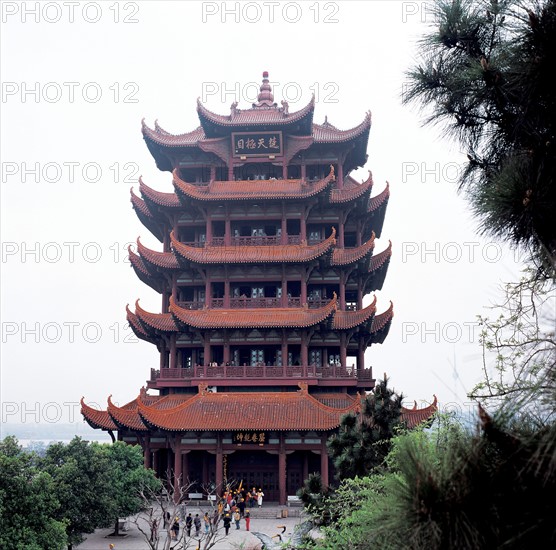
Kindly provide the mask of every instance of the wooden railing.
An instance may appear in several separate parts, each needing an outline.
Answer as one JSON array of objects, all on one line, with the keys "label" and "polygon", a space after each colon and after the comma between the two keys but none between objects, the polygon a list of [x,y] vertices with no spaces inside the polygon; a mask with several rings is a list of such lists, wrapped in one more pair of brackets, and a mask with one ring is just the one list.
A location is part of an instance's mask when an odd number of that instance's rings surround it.
[{"label": "wooden railing", "polygon": [[[271,298],[259,297],[261,298],[235,297],[230,299],[230,308],[235,309],[258,308],[277,308],[282,307],[282,303],[281,298],[275,297]],[[206,306],[204,301],[180,301],[176,304],[182,308],[194,310],[198,309],[202,309]],[[328,304],[329,299],[312,299],[308,298],[307,302],[309,310],[323,307]],[[297,308],[301,307],[301,297],[289,297],[287,301],[287,307],[293,308]],[[220,309],[224,308],[224,298],[212,298],[210,302],[210,307],[216,309]]]},{"label": "wooden railing", "polygon": [[360,380],[372,380],[371,368],[359,371],[353,367],[344,367],[333,365],[319,367],[315,365],[299,366],[275,366],[271,365],[257,366],[246,365],[240,366],[207,366],[197,366],[189,368],[175,368],[151,369],[151,381],[153,382],[159,379],[166,380],[190,380],[195,378],[218,379],[226,378],[243,379],[292,378],[353,379]]}]

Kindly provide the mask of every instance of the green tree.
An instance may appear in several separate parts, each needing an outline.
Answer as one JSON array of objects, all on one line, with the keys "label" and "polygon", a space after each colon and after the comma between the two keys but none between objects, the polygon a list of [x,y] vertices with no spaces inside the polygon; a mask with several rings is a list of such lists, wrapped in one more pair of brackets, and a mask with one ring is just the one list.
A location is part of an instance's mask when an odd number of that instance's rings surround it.
[{"label": "green tree", "polygon": [[100,446],[101,451],[105,453],[108,460],[111,486],[111,497],[114,501],[115,507],[115,526],[114,535],[119,535],[119,518],[128,516],[136,513],[143,509],[144,501],[141,495],[146,491],[155,492],[161,490],[161,484],[151,469],[146,469],[143,464],[143,454],[140,446],[136,445],[132,446],[122,442],[118,441],[112,444]]},{"label": "green tree", "polygon": [[329,454],[333,461],[336,469],[336,475],[340,480],[346,478],[362,477],[369,474],[373,469],[381,465],[390,450],[390,441],[398,429],[402,428],[401,411],[403,395],[398,395],[388,387],[388,380],[386,376],[375,387],[372,393],[366,396],[362,403],[362,410],[356,414],[350,413],[342,417],[339,432],[330,438],[327,444]]},{"label": "green tree", "polygon": [[441,123],[447,135],[456,138],[467,151],[468,162],[460,180],[460,188],[466,190],[473,210],[480,220],[482,232],[528,248],[539,270],[554,278],[556,262],[556,225],[553,220],[556,207],[556,99],[552,82],[552,75],[556,62],[556,0],[437,0],[432,4],[436,16],[433,31],[419,43],[420,61],[408,72],[409,84],[402,99],[405,104],[415,102],[428,112],[424,124]]},{"label": "green tree", "polygon": [[111,462],[109,456],[98,443],[89,443],[76,436],[69,444],[57,443],[49,445],[45,457],[40,461],[41,468],[54,479],[56,497],[60,504],[55,516],[58,520],[67,522],[66,530],[69,550],[83,540],[82,533],[93,533],[96,528],[108,526],[118,514],[117,502],[114,497],[113,478],[111,470]]},{"label": "green tree", "polygon": [[[550,548],[556,545],[556,529],[553,519],[553,503],[545,497],[556,489],[556,426],[541,427],[524,417],[490,416],[480,407],[477,430],[464,429],[458,422],[441,415],[430,430],[420,429],[405,433],[392,439],[392,449],[386,460],[389,468],[362,480],[344,481],[328,504],[339,513],[331,525],[323,529],[324,538],[312,545],[320,550],[395,550],[402,548],[413,550],[472,549],[476,550],[538,548]],[[356,498],[352,498],[351,491],[356,491]]]},{"label": "green tree", "polygon": [[56,498],[52,478],[45,472],[41,472],[35,465],[36,455],[23,451],[14,436],[9,436],[0,442],[0,548],[7,550],[59,550],[66,543],[65,522],[54,519],[54,515],[61,505]]}]

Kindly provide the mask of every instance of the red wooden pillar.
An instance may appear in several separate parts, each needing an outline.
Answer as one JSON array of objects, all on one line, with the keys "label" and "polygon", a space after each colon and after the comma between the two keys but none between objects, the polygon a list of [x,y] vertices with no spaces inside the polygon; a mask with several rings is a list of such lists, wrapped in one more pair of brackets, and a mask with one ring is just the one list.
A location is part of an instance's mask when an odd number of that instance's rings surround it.
[{"label": "red wooden pillar", "polygon": [[221,439],[218,434],[216,456],[216,466],[215,470],[216,484],[216,494],[222,495],[224,491],[223,480],[223,461],[224,455],[223,455]]},{"label": "red wooden pillar", "polygon": [[340,158],[337,165],[337,188],[339,189],[343,189],[343,164],[341,156]]},{"label": "red wooden pillar", "polygon": [[226,214],[225,225],[225,236],[224,241],[226,246],[230,246],[231,244],[231,221],[228,214],[227,216]]},{"label": "red wooden pillar", "polygon": [[144,467],[147,468],[151,468],[151,451],[149,443],[148,438],[147,438],[144,445]]},{"label": "red wooden pillar", "polygon": [[159,466],[159,451],[157,450],[153,450],[152,457],[152,468],[156,476],[157,474],[158,476]]},{"label": "red wooden pillar", "polygon": [[230,282],[227,276],[224,282],[224,308],[230,308]]},{"label": "red wooden pillar", "polygon": [[284,435],[281,435],[280,441],[280,445],[278,457],[279,489],[279,505],[286,505],[287,503],[286,471],[286,454],[284,440]]},{"label": "red wooden pillar", "polygon": [[177,439],[175,443],[174,454],[174,502],[177,504],[180,500],[181,495],[182,479],[182,459],[181,448]]},{"label": "red wooden pillar", "polygon": [[188,456],[190,451],[186,451],[182,451],[182,479],[183,480],[182,485],[185,489],[188,482],[189,478],[189,460]]},{"label": "red wooden pillar", "polygon": [[303,481],[307,480],[309,476],[309,462],[308,451],[304,451],[303,454]]},{"label": "red wooden pillar", "polygon": [[210,352],[210,345],[209,334],[205,332],[204,351],[204,365],[208,365],[211,361]]},{"label": "red wooden pillar", "polygon": [[347,357],[347,348],[346,335],[345,333],[341,333],[340,338],[340,362],[342,369],[346,369]]},{"label": "red wooden pillar", "polygon": [[287,221],[285,212],[283,207],[282,213],[281,224],[281,244],[285,245],[287,242],[288,237],[287,232]]},{"label": "red wooden pillar", "polygon": [[300,356],[301,361],[300,361],[305,373],[305,370],[308,364],[308,349],[307,334],[306,330],[302,330],[301,343],[301,358]]},{"label": "red wooden pillar", "polygon": [[210,213],[207,210],[206,219],[206,245],[209,245],[208,246],[212,245],[212,221]]},{"label": "red wooden pillar", "polygon": [[302,161],[301,168],[301,178],[304,179],[306,178],[306,166],[305,161]]},{"label": "red wooden pillar", "polygon": [[359,371],[363,371],[365,362],[364,359],[365,350],[363,340],[359,340],[358,348],[357,363],[357,370]]},{"label": "red wooden pillar", "polygon": [[170,335],[170,350],[169,367],[172,368],[176,368],[177,366],[177,358],[176,339],[176,335],[175,333]]},{"label": "red wooden pillar", "polygon": [[307,304],[307,288],[306,269],[304,268],[302,269],[301,278],[301,306],[303,306],[306,302]]},{"label": "red wooden pillar", "polygon": [[322,441],[321,446],[321,476],[323,489],[329,486],[329,466],[328,459],[329,461],[326,444],[327,437],[326,439],[326,434],[322,434],[321,437]]},{"label": "red wooden pillar", "polygon": [[212,181],[216,179],[216,167],[213,163],[210,167],[210,180]]},{"label": "red wooden pillar", "polygon": [[284,376],[286,376],[286,371],[288,363],[288,349],[287,336],[285,330],[283,330],[282,333],[281,351],[283,372]]}]

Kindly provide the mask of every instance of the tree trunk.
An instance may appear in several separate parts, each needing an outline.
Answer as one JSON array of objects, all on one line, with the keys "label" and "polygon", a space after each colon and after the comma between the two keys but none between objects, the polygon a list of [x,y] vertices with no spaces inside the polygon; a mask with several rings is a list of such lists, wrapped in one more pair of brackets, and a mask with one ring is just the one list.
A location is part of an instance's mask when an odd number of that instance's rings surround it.
[{"label": "tree trunk", "polygon": [[115,536],[119,536],[119,518],[117,518],[115,522],[114,533]]}]

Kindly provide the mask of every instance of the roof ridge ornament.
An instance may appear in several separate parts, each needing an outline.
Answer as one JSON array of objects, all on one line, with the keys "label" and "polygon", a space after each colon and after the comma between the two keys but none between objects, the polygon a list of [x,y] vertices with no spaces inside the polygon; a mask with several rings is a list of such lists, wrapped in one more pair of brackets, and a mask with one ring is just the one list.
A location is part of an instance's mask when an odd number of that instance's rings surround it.
[{"label": "roof ridge ornament", "polygon": [[252,104],[252,108],[276,108],[278,103],[274,103],[274,98],[268,77],[269,75],[268,71],[263,71],[263,81],[260,87],[260,91],[257,98],[258,102]]}]

